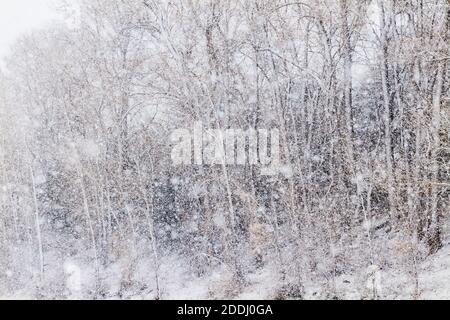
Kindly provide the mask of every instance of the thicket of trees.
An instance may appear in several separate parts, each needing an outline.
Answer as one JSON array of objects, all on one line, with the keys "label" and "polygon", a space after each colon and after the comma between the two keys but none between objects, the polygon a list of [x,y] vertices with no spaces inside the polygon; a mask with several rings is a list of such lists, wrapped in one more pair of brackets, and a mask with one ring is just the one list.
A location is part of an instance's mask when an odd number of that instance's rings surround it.
[{"label": "thicket of trees", "polygon": [[[278,298],[302,298],[311,283],[322,288],[322,298],[340,298],[335,279],[368,268],[396,268],[407,274],[414,289],[410,295],[420,297],[419,263],[445,245],[445,227],[449,206],[450,169],[449,64],[450,3],[446,0],[357,0],[252,1],[220,0],[79,0],[61,8],[70,15],[79,5],[78,23],[57,25],[24,37],[16,45],[0,78],[0,293],[33,288],[36,297],[65,296],[63,262],[72,258],[92,267],[91,289],[85,296],[99,298],[147,289],[157,298],[166,298],[162,267],[166,257],[175,255],[193,276],[202,278],[219,269],[225,280],[223,289],[211,292],[211,297],[236,297],[248,283],[248,275],[270,264],[279,283]],[[259,166],[172,166],[170,133],[179,128],[191,128],[198,120],[210,128],[279,128],[283,167],[278,176],[261,176]],[[113,294],[104,273],[110,265],[119,265],[120,290]],[[361,291],[361,297],[379,298],[378,293]]]}]

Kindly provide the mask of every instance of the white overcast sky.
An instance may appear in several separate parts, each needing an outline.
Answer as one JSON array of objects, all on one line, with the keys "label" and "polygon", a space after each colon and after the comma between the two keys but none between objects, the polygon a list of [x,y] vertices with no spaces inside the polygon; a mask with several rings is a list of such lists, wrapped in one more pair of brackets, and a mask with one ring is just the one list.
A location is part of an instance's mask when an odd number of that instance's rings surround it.
[{"label": "white overcast sky", "polygon": [[54,8],[54,0],[0,0],[0,61],[8,53],[9,48],[20,35],[26,33],[35,28],[42,27],[58,17]]}]

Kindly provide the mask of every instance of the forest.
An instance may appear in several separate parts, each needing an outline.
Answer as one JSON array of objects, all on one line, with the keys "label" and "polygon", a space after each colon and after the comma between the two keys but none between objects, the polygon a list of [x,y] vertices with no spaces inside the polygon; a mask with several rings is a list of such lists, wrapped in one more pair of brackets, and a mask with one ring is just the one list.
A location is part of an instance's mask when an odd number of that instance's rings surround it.
[{"label": "forest", "polygon": [[[65,19],[20,37],[0,68],[0,298],[61,299],[354,299],[424,299],[450,296],[450,0],[58,0],[58,9]],[[276,136],[263,151],[280,154],[276,173],[266,175],[260,161],[243,161],[231,166],[226,161],[173,163],[174,133],[181,129],[194,130],[200,122],[205,130],[266,130]],[[195,149],[193,160],[203,155]],[[258,138],[258,150],[266,137]],[[252,148],[244,139],[246,153]]]}]

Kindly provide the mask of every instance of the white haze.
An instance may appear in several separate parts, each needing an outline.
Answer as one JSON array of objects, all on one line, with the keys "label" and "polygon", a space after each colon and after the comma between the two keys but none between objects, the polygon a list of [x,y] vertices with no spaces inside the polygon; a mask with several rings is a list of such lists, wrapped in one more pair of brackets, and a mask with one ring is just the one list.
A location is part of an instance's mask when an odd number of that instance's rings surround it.
[{"label": "white haze", "polygon": [[15,42],[19,36],[27,33],[36,28],[44,26],[57,17],[55,10],[53,9],[51,0],[0,0],[0,61],[8,54],[10,46]]}]

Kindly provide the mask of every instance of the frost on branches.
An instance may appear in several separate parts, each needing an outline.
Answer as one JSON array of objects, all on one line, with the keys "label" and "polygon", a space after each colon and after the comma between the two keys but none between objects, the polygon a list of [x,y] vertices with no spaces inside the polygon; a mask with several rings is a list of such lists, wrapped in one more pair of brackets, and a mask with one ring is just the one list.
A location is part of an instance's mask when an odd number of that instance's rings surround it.
[{"label": "frost on branches", "polygon": [[[410,299],[450,298],[450,250],[449,206],[450,182],[450,4],[448,0],[341,0],[337,1],[231,0],[79,0],[61,3],[59,9],[67,19],[19,38],[0,70],[0,298],[77,299]],[[181,162],[173,157],[182,154]]]}]

